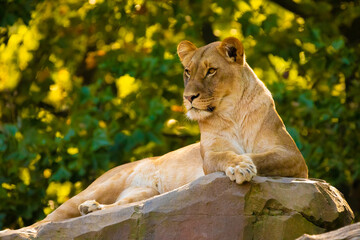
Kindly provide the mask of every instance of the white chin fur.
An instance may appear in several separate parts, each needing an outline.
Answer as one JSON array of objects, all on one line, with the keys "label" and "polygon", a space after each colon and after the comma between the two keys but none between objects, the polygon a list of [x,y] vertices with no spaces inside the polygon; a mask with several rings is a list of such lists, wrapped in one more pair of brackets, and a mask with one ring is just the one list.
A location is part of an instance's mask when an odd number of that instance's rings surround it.
[{"label": "white chin fur", "polygon": [[211,112],[200,110],[193,109],[189,110],[186,114],[189,119],[194,120],[198,120],[196,121],[202,120],[208,117],[212,114]]}]

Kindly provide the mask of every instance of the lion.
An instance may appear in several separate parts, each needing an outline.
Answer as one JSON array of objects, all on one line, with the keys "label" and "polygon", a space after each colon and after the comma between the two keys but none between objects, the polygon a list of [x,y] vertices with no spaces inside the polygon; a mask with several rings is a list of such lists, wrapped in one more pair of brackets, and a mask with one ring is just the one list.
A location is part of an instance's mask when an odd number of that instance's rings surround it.
[{"label": "lion", "polygon": [[186,184],[206,174],[221,171],[238,184],[250,181],[255,175],[270,176],[295,177],[307,178],[308,172],[304,159],[276,111],[274,102],[270,92],[260,80],[246,62],[243,44],[236,38],[230,37],[220,42],[215,42],[199,48],[187,40],[179,43],[177,50],[178,55],[184,67],[183,75],[185,87],[183,97],[187,117],[198,122],[201,134],[200,143],[196,143],[158,157],[148,158],[119,166],[103,174],[82,192],[68,200],[39,223],[62,220],[75,217],[115,206],[140,201],[170,191]]}]

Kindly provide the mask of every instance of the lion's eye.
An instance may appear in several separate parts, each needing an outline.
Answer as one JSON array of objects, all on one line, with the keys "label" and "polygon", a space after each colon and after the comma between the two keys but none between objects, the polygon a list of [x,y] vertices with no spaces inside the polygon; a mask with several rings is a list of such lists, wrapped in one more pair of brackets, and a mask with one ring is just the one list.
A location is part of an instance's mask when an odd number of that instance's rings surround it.
[{"label": "lion's eye", "polygon": [[216,73],[216,69],[214,68],[209,68],[207,73],[208,77],[210,75],[212,75]]},{"label": "lion's eye", "polygon": [[185,69],[185,75],[188,77],[190,77],[190,70],[189,69]]}]

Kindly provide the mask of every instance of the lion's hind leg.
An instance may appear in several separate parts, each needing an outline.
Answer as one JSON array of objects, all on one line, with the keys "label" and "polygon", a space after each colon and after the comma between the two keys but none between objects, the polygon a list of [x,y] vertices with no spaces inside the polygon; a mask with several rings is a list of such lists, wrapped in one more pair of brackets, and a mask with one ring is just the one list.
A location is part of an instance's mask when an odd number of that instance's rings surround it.
[{"label": "lion's hind leg", "polygon": [[92,212],[104,209],[110,208],[116,206],[139,201],[152,197],[159,194],[159,193],[156,189],[149,187],[129,187],[122,192],[116,202],[112,204],[101,204],[97,202],[94,200],[90,200],[86,201],[78,206],[78,210],[80,211],[81,215],[85,215]]}]

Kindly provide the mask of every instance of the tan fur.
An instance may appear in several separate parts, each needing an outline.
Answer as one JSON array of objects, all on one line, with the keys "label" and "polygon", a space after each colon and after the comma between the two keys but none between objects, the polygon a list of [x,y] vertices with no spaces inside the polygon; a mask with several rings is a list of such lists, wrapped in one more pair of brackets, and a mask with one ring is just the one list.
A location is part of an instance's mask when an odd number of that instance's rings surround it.
[{"label": "tan fur", "polygon": [[221,42],[213,43],[197,49],[190,41],[182,41],[178,47],[178,54],[186,70],[184,74],[185,87],[184,94],[184,104],[187,110],[187,116],[199,122],[201,134],[201,142],[182,148],[159,157],[145,159],[119,166],[105,173],[79,194],[67,201],[42,221],[55,221],[79,216],[94,211],[142,200],[172,190],[192,181],[203,175],[217,171],[224,171],[230,179],[240,184],[245,181],[250,181],[255,174],[270,176],[307,177],[307,168],[304,160],[277,113],[270,93],[247,64],[243,47],[240,41],[235,38],[229,38]]},{"label": "tan fur", "polygon": [[185,68],[184,81],[185,81],[184,104],[187,110],[187,116],[199,122],[201,137],[201,153],[204,163],[203,169],[206,174],[218,171],[223,171],[233,180],[239,183],[250,180],[256,174],[272,176],[307,177],[307,167],[302,156],[277,113],[271,94],[265,86],[257,77],[245,60],[244,48],[238,39],[230,37],[221,42],[212,43],[198,49],[191,43],[187,41],[179,44],[178,49],[179,55]]},{"label": "tan fur", "polygon": [[105,173],[97,179],[86,189],[63,204],[39,223],[50,221],[56,221],[76,217],[96,210],[105,209],[114,206],[139,201],[172,190],[192,181],[204,175],[202,167],[202,161],[200,153],[200,144],[196,143],[166,154],[160,157],[149,158],[122,165],[112,169]]}]

